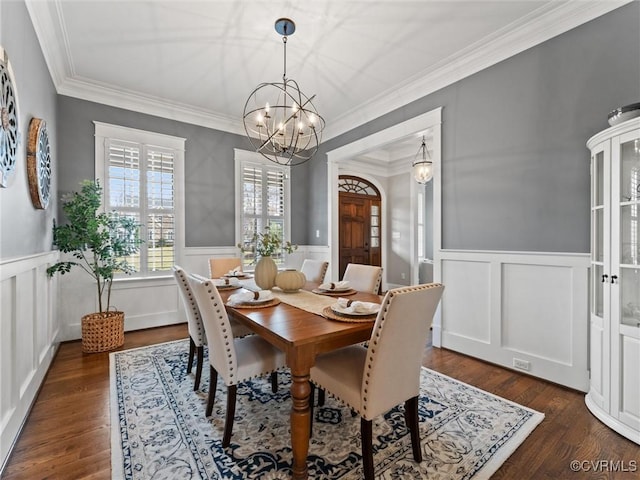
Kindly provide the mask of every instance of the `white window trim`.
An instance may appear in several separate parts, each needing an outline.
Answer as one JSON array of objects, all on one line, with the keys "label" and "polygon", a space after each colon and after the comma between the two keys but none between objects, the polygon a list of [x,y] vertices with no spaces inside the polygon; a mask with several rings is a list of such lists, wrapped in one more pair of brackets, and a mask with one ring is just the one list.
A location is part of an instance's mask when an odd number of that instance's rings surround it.
[{"label": "white window trim", "polygon": [[[268,167],[273,167],[274,163],[269,161],[259,153],[235,148],[234,151],[235,173],[235,216],[236,220],[235,237],[235,246],[242,242],[242,216],[243,208],[242,183],[242,168],[245,163],[250,163]],[[285,171],[284,214],[284,237],[285,241],[291,241],[291,205],[290,182],[290,167],[286,166],[280,166]]]},{"label": "white window trim", "polygon": [[[95,129],[95,177],[104,189],[108,177],[105,159],[107,139],[115,139],[143,144],[149,146],[153,146],[171,149],[175,152],[174,165],[174,180],[175,252],[175,263],[180,263],[185,246],[184,173],[184,157],[186,138],[179,137],[94,121]],[[164,271],[160,275],[148,273],[126,277],[127,280],[149,278],[155,278],[168,275]],[[104,197],[102,206],[104,209]]]}]

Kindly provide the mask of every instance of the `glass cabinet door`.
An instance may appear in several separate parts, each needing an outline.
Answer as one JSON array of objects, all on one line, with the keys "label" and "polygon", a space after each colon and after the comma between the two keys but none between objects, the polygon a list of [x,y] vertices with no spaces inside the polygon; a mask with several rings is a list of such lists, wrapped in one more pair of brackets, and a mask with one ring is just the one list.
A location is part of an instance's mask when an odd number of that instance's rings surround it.
[{"label": "glass cabinet door", "polygon": [[605,192],[605,150],[601,146],[592,156],[592,206],[591,204],[592,226],[591,248],[592,256],[591,260],[592,266],[591,272],[592,302],[591,312],[602,319],[604,315],[604,292],[609,280],[608,272],[604,272],[605,246],[605,225],[609,218],[605,218],[605,199],[608,192]]},{"label": "glass cabinet door", "polygon": [[619,212],[619,233],[620,293],[621,323],[632,326],[640,326],[640,139],[635,138],[620,144],[620,177],[618,206]]}]

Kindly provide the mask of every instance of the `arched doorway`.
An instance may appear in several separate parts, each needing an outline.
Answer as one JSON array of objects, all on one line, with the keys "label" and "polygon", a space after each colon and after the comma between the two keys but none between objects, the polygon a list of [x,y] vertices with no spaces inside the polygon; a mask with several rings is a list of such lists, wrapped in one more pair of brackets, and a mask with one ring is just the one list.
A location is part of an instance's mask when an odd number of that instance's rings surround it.
[{"label": "arched doorway", "polygon": [[339,205],[339,277],[341,279],[348,263],[356,263],[381,266],[382,239],[381,196],[377,188],[365,179],[349,175],[340,175],[338,183]]}]

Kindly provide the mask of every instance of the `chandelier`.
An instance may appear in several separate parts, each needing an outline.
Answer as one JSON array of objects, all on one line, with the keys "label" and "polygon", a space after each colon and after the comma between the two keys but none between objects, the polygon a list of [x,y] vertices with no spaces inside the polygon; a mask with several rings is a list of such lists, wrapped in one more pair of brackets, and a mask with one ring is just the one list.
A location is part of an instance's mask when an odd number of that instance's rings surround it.
[{"label": "chandelier", "polygon": [[416,181],[421,184],[426,184],[433,178],[433,163],[426,147],[425,137],[423,135],[421,145],[414,159],[412,166],[413,174]]},{"label": "chandelier", "polygon": [[255,150],[274,163],[291,166],[298,165],[310,160],[317,151],[325,124],[324,120],[318,113],[312,101],[316,96],[307,97],[300,89],[296,81],[286,77],[286,51],[287,37],[295,32],[295,23],[287,18],[280,18],[275,23],[275,31],[283,36],[284,56],[284,71],[281,83],[261,83],[251,93],[245,104],[243,115],[243,121],[246,134]]}]

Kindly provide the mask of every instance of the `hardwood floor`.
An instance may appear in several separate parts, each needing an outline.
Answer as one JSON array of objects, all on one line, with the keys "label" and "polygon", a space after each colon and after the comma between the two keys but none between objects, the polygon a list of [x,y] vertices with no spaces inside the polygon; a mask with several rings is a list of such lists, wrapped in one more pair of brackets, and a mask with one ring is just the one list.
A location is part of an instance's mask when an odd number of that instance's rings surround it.
[{"label": "hardwood floor", "polygon": [[[607,428],[588,412],[584,403],[584,394],[493,365],[447,350],[428,347],[424,355],[424,365],[442,373],[544,413],[545,419],[494,475],[493,479],[551,480],[566,479],[638,479],[640,469],[640,447]],[[71,479],[110,479],[109,353],[82,354],[80,342],[69,342],[61,345],[22,432],[2,474],[2,480]],[[132,348],[187,337],[187,329],[185,324],[126,333],[124,349]],[[570,466],[572,460],[583,461],[585,466],[596,465],[599,471],[572,472]],[[600,461],[613,462],[605,465]]]}]

